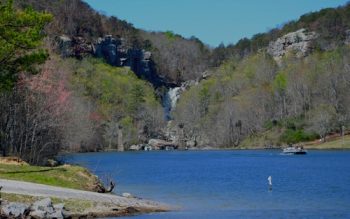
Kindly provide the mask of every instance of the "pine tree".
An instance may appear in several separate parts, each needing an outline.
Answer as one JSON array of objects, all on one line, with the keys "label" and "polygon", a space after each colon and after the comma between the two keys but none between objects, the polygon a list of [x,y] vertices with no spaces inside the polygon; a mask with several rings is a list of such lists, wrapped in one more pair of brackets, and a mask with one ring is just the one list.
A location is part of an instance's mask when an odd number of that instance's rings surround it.
[{"label": "pine tree", "polygon": [[52,17],[50,14],[37,12],[30,8],[20,11],[13,8],[13,0],[9,0],[6,2],[0,1],[0,90],[10,90],[18,79],[19,73],[37,73],[36,69],[37,65],[41,64],[46,60],[48,56],[47,52],[39,48],[42,41],[45,35],[43,30],[46,24],[51,21]]}]

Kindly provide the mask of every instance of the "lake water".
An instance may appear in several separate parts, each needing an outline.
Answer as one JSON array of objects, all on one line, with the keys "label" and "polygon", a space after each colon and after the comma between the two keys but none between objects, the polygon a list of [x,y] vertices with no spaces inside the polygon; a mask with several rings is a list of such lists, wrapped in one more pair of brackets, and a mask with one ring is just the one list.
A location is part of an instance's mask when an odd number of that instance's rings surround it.
[{"label": "lake water", "polygon": [[[128,192],[136,196],[166,203],[180,207],[180,211],[165,213],[135,216],[134,219],[145,218],[245,218],[350,218],[350,151],[311,151],[306,155],[281,155],[279,150],[248,150],[244,151],[181,151],[129,152],[119,153],[115,152],[101,153],[74,154],[66,157],[67,161],[85,166],[101,177],[112,176],[117,182],[116,193]],[[273,189],[269,192],[267,177],[272,176]]]}]

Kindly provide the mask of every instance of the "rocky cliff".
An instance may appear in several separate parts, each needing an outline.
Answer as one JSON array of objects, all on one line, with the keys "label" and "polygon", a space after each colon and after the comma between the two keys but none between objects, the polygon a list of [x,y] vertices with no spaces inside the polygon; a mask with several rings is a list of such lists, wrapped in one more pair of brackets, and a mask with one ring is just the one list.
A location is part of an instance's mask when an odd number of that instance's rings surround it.
[{"label": "rocky cliff", "polygon": [[309,32],[305,29],[300,29],[300,30],[293,32],[287,34],[279,38],[275,41],[270,42],[267,51],[271,56],[273,56],[276,61],[279,62],[283,56],[287,54],[289,52],[295,52],[296,56],[299,57],[304,57],[309,54],[312,50],[313,49],[312,45],[312,41],[317,38],[317,34],[314,32]]},{"label": "rocky cliff", "polygon": [[156,87],[167,86],[167,81],[158,75],[155,69],[155,64],[152,58],[151,52],[135,48],[131,48],[127,46],[124,39],[111,36],[107,34],[104,38],[99,38],[93,42],[88,41],[82,37],[75,37],[61,36],[56,39],[58,52],[60,53],[62,57],[73,57],[81,59],[87,56],[92,56],[103,59],[112,66],[123,67],[130,67],[138,77],[146,80],[153,84]]}]

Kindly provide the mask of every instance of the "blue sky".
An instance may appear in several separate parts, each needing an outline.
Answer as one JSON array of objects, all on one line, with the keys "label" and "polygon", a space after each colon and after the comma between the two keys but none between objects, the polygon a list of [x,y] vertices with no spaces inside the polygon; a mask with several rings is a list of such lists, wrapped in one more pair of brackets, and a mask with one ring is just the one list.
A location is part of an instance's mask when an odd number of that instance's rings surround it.
[{"label": "blue sky", "polygon": [[211,46],[216,46],[223,42],[224,44],[233,43],[244,37],[250,37],[256,33],[263,32],[289,21],[299,18],[302,14],[328,7],[334,7],[345,4],[348,0],[84,0],[88,3],[95,9],[107,15],[113,15],[134,24],[134,26],[145,30],[160,31],[164,31],[171,30],[185,37],[196,36],[205,43]]}]

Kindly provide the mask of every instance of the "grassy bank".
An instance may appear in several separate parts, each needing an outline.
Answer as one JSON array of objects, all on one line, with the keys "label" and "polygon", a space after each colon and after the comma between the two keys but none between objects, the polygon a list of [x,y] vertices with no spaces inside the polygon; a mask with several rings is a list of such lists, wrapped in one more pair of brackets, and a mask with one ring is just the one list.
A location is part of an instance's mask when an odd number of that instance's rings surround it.
[{"label": "grassy bank", "polygon": [[337,137],[330,139],[326,140],[326,142],[321,142],[318,140],[313,142],[309,142],[305,143],[305,148],[312,149],[350,149],[350,135],[347,135],[342,138],[343,137]]},{"label": "grassy bank", "polygon": [[[33,192],[17,194],[17,189],[9,189],[3,184],[4,188],[1,196],[3,203],[14,202],[25,203],[30,205],[39,200],[50,197],[53,204],[63,203],[67,212],[72,219],[79,218],[98,218],[109,217],[128,216],[145,213],[170,211],[169,207],[159,204],[152,204],[149,202],[134,198],[127,200],[123,197],[113,196],[109,197],[104,194],[95,193],[92,198],[90,192],[81,191],[72,196],[67,197],[67,192],[62,195],[57,195],[59,191],[65,191],[60,188],[52,188],[52,192],[45,192],[37,197],[37,193]],[[45,167],[31,166],[14,158],[0,158],[0,179],[5,179],[29,182],[54,186],[83,190],[94,191],[95,185],[99,183],[99,179],[84,168],[77,166],[66,165],[55,167]],[[35,185],[46,188],[43,190],[51,190],[45,186]],[[17,188],[23,188],[25,184]],[[30,186],[26,189],[30,192]],[[7,186],[12,185],[12,181]],[[19,182],[13,182],[20,184]],[[90,195],[90,197],[85,197]]]},{"label": "grassy bank", "polygon": [[[281,142],[280,138],[282,131],[276,129],[260,133],[254,136],[248,137],[236,148],[239,149],[262,149],[267,146],[279,146],[284,147],[288,144]],[[314,141],[302,142],[303,145],[305,145],[305,148],[312,149],[350,149],[350,135],[346,135],[343,139],[340,135],[331,135],[333,136],[328,136],[325,142],[323,142],[318,139]]]},{"label": "grassy bank", "polygon": [[98,182],[98,178],[92,174],[86,169],[82,167],[76,166],[66,165],[55,167],[46,167],[32,166],[22,162],[17,164],[0,162],[0,178],[5,179],[24,181],[55,186],[76,189],[92,191],[95,187]]}]

